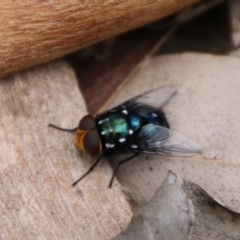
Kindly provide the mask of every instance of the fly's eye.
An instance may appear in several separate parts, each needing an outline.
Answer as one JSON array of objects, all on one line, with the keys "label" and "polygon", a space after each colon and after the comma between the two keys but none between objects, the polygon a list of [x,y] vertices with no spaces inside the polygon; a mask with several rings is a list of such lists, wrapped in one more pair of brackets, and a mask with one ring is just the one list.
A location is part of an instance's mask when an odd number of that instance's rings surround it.
[{"label": "fly's eye", "polygon": [[91,155],[98,155],[101,151],[101,143],[99,135],[97,131],[98,130],[89,130],[85,135],[83,141],[83,146],[85,151]]},{"label": "fly's eye", "polygon": [[84,116],[80,121],[79,124],[78,129],[83,130],[88,130],[92,129],[96,127],[95,122],[95,120],[89,115]]}]

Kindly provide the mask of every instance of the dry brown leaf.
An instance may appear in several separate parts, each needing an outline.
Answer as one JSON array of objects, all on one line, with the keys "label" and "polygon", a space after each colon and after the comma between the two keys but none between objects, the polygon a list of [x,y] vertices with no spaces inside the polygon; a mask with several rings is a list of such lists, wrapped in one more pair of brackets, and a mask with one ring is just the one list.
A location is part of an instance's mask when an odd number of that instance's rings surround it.
[{"label": "dry brown leaf", "polygon": [[60,126],[72,128],[78,124],[79,118],[86,114],[85,106],[77,87],[77,83],[72,70],[67,64],[61,61],[48,64],[1,79],[0,84],[0,102],[1,126],[0,137],[1,141],[0,148],[0,157],[1,161],[0,170],[0,237],[4,239],[110,239],[123,230],[132,216],[130,208],[119,188],[108,189],[107,187],[112,171],[106,162],[102,162],[92,175],[75,188],[70,186],[79,176],[85,172],[91,163],[92,159],[86,155],[82,155],[74,146],[74,134],[62,132],[47,126],[50,122]]},{"label": "dry brown leaf", "polygon": [[216,199],[213,199],[211,196],[198,186],[190,182],[184,182],[184,186],[188,196],[191,200],[193,204],[194,210],[194,215],[195,217],[194,221],[193,230],[191,234],[193,240],[212,239],[223,240],[236,239],[236,240],[240,238],[240,231],[239,227],[240,221],[240,214],[235,213],[222,206],[223,204]]},{"label": "dry brown leaf", "polygon": [[200,240],[204,239],[227,240],[238,240],[240,236],[239,222],[240,224],[240,214],[231,211],[224,206],[217,198],[213,199],[209,194],[200,187],[193,183],[186,181],[183,184],[176,174],[169,171],[167,176],[162,185],[157,191],[152,200],[142,206],[133,217],[128,229],[117,236],[114,240],[135,239],[149,239],[160,240],[185,239]]},{"label": "dry brown leaf", "polygon": [[174,97],[165,110],[173,130],[201,144],[204,150],[202,155],[192,158],[172,158],[168,157],[143,155],[121,166],[118,177],[122,184],[130,189],[137,196],[136,200],[140,203],[142,203],[150,200],[165,178],[169,169],[175,172],[183,179],[190,180],[204,189],[213,197],[217,195],[220,201],[226,206],[233,211],[240,212],[240,193],[239,189],[240,179],[240,152],[239,148],[240,144],[240,124],[239,126],[240,112],[239,106],[240,100],[239,90],[240,88],[240,60],[230,57],[219,56],[204,54],[186,53],[184,54],[166,55],[149,60],[145,67],[139,70],[124,87],[121,92],[113,103],[114,105],[133,96],[164,85],[177,84],[183,85],[182,89],[178,95]]},{"label": "dry brown leaf", "polygon": [[156,193],[153,199],[143,206],[133,218],[127,230],[115,238],[115,240],[123,240],[127,239],[136,240],[140,239],[157,240],[170,240],[175,239],[182,240],[186,240],[191,238],[191,230],[193,222],[193,213],[192,204],[189,200],[187,196],[181,181],[173,172],[169,172],[161,187]]}]

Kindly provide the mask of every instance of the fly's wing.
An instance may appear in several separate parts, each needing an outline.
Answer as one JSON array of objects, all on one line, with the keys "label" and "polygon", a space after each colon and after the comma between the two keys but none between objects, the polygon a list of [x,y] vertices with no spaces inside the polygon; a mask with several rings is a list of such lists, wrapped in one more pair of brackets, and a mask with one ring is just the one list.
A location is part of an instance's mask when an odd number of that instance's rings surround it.
[{"label": "fly's wing", "polygon": [[112,111],[117,111],[120,109],[124,108],[128,108],[129,110],[146,113],[153,111],[157,109],[160,109],[166,105],[177,92],[180,88],[180,85],[169,85],[171,86],[166,86],[158,88],[143,94],[134,97],[107,111],[105,112]]},{"label": "fly's wing", "polygon": [[153,107],[159,109],[165,106],[178,91],[180,89],[180,85],[171,85],[167,86],[161,87],[143,94],[137,96],[125,102],[125,105],[131,104],[144,105],[148,105]]},{"label": "fly's wing", "polygon": [[143,127],[141,131],[138,135],[136,139],[137,144],[131,144],[131,147],[134,146],[134,150],[142,153],[153,154],[158,154],[177,157],[188,157],[203,153],[202,152],[202,148],[198,144],[191,140],[164,127],[152,124],[148,124]]}]

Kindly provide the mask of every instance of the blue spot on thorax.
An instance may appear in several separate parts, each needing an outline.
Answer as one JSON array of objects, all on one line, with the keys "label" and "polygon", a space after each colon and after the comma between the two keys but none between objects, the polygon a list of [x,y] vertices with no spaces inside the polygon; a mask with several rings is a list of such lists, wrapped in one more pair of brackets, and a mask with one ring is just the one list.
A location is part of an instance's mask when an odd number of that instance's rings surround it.
[{"label": "blue spot on thorax", "polygon": [[141,122],[141,117],[135,114],[130,114],[129,119],[131,127],[133,131],[136,131],[140,128],[142,123]]},{"label": "blue spot on thorax", "polygon": [[147,124],[161,125],[161,122],[158,115],[155,113],[147,113],[146,115],[140,116],[136,114],[130,114],[129,119],[130,124],[133,131],[137,131],[138,130],[143,126]]}]

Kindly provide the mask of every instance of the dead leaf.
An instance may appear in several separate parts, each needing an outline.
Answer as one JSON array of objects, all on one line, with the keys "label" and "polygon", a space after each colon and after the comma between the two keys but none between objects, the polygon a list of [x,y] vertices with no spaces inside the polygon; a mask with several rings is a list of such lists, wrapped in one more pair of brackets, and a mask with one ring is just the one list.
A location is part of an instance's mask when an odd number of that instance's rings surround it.
[{"label": "dead leaf", "polygon": [[194,221],[193,230],[191,234],[193,240],[210,239],[224,240],[229,239],[240,239],[240,231],[239,227],[240,221],[240,215],[226,208],[222,203],[217,200],[219,199],[214,199],[200,187],[190,182],[183,182],[188,195],[192,202],[193,203],[195,220]]},{"label": "dead leaf", "polygon": [[93,159],[86,155],[81,154],[74,146],[74,134],[59,131],[48,127],[49,122],[63,127],[70,128],[76,127],[80,118],[87,112],[82,98],[78,91],[76,79],[71,68],[64,61],[57,61],[1,79],[0,84],[0,111],[1,115],[0,148],[0,157],[1,161],[0,170],[0,221],[1,237],[7,239],[110,239],[125,228],[131,217],[131,210],[119,187],[115,187],[109,191],[107,187],[112,171],[106,162],[100,163],[98,168],[84,181],[73,189],[71,185],[77,178],[87,170]]},{"label": "dead leaf", "polygon": [[117,236],[114,240],[135,239],[162,239],[160,240],[167,239],[191,239],[195,240],[208,239],[225,240],[230,239],[235,240],[239,239],[240,235],[239,225],[240,219],[240,214],[234,212],[229,209],[221,202],[217,198],[213,199],[209,194],[196,184],[186,181],[183,184],[176,174],[169,171],[167,176],[162,185],[157,191],[152,200],[142,206],[133,217],[128,229]]},{"label": "dead leaf", "polygon": [[200,186],[209,193],[213,197],[217,193],[220,201],[234,211],[240,212],[240,193],[239,189],[240,179],[240,154],[239,150],[240,142],[240,127],[239,123],[240,115],[240,111],[239,107],[240,99],[239,91],[240,87],[240,60],[230,57],[191,53],[183,53],[185,54],[165,55],[153,59],[134,75],[124,87],[112,105],[115,105],[133,96],[164,85],[177,84],[183,85],[182,92],[173,98],[165,110],[167,116],[171,125],[171,129],[199,143],[204,148],[203,155],[192,158],[172,158],[168,157],[143,155],[121,166],[119,171],[118,178],[123,185],[127,187],[138,196],[138,202],[143,203],[150,200],[165,178],[168,170],[174,171],[183,179],[189,180]]},{"label": "dead leaf", "polygon": [[191,228],[193,223],[193,211],[191,201],[189,201],[187,196],[183,188],[181,180],[180,180],[175,173],[169,172],[165,180],[160,188],[156,193],[153,199],[146,204],[142,206],[138,212],[133,218],[127,230],[119,235],[113,240],[120,240],[129,239],[133,240],[137,239],[162,240],[172,239],[185,240],[190,239]]}]

